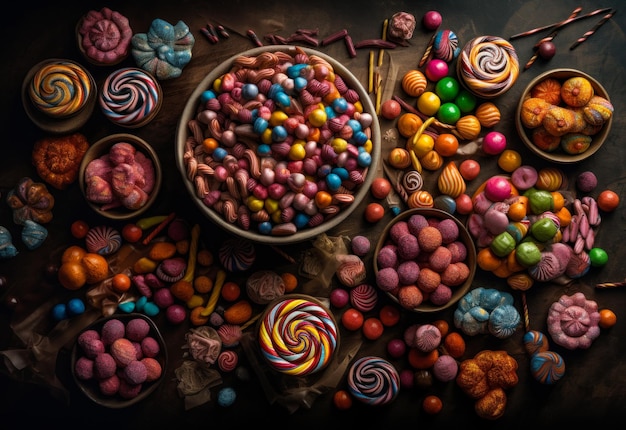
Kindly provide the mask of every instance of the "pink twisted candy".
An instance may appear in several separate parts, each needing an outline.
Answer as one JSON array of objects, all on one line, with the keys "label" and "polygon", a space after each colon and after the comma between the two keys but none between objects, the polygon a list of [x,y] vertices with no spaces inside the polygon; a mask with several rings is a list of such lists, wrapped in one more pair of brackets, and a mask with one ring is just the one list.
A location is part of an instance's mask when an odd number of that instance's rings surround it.
[{"label": "pink twisted candy", "polygon": [[460,49],[458,46],[458,37],[452,30],[441,30],[436,33],[433,43],[433,48],[434,57],[445,61],[450,62],[456,58],[460,54]]},{"label": "pink twisted candy", "polygon": [[354,362],[349,371],[348,376],[348,385],[350,393],[357,399],[362,402],[369,405],[384,405],[394,401],[399,392],[400,386],[400,378],[398,372],[392,364],[382,358],[374,356],[365,356]]},{"label": "pink twisted candy", "polygon": [[114,123],[127,127],[134,127],[142,125],[157,114],[161,101],[161,89],[159,84],[151,75],[139,68],[124,68],[111,73],[105,81],[99,97],[100,106],[105,116]]},{"label": "pink twisted candy", "polygon": [[316,302],[303,298],[294,298],[280,301],[269,308],[264,315],[259,330],[259,340],[262,353],[272,368],[285,374],[302,376],[318,372],[328,365],[338,345],[338,339],[339,333],[335,322],[328,310]]},{"label": "pink twisted candy", "polygon": [[28,88],[29,96],[35,107],[46,115],[57,118],[64,118],[75,114],[85,106],[94,87],[93,80],[88,71],[78,64],[70,61],[59,60],[50,62],[39,69],[33,77]]},{"label": "pink twisted candy", "polygon": [[519,64],[517,55],[513,46],[507,40],[494,36],[481,36],[470,40],[462,50],[457,63],[458,74],[469,90],[479,97],[488,98],[494,98],[503,94],[511,88],[519,76]]}]

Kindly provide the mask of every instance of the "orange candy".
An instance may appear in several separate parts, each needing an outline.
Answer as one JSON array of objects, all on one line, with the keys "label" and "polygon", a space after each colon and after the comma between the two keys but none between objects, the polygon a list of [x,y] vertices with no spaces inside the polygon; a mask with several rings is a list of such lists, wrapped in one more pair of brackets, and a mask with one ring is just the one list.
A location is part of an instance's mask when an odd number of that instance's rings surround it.
[{"label": "orange candy", "polygon": [[449,157],[454,155],[459,147],[459,143],[457,137],[450,133],[441,133],[435,140],[433,149],[440,155],[443,157]]},{"label": "orange candy", "polygon": [[616,314],[613,311],[609,309],[601,309],[599,312],[600,315],[599,326],[604,329],[607,329],[615,325],[617,320]]},{"label": "orange candy", "polygon": [[619,205],[619,201],[620,199],[618,194],[611,190],[605,190],[600,193],[597,199],[597,204],[600,209],[606,212],[611,212],[616,209]]},{"label": "orange candy", "polygon": [[507,215],[511,221],[519,222],[526,217],[528,210],[528,197],[524,196],[518,196],[514,202],[509,205],[509,209]]},{"label": "orange candy", "polygon": [[80,262],[74,261],[69,261],[62,264],[59,268],[57,275],[58,279],[62,286],[69,290],[77,290],[86,284],[87,277],[85,269]]},{"label": "orange candy", "polygon": [[461,335],[457,332],[451,332],[444,337],[444,346],[448,354],[454,358],[458,359],[464,354],[466,349],[466,345],[465,341]]},{"label": "orange candy", "polygon": [[124,273],[119,273],[115,275],[111,278],[112,286],[116,291],[121,293],[125,292],[129,290],[132,284],[130,277]]},{"label": "orange candy", "polygon": [[497,269],[502,263],[502,259],[494,254],[491,248],[487,247],[479,250],[477,254],[477,263],[479,267],[483,270],[488,271],[493,271]]},{"label": "orange candy", "polygon": [[298,281],[297,277],[293,274],[289,272],[286,272],[280,275],[285,285],[285,292],[287,293],[291,292],[296,289],[298,285]]},{"label": "orange candy", "polygon": [[399,132],[403,137],[408,138],[413,136],[418,130],[423,123],[423,121],[417,114],[408,112],[403,114],[398,118],[397,127]]},{"label": "orange candy", "polygon": [[86,280],[88,284],[93,284],[102,281],[107,278],[109,271],[109,266],[107,261],[104,256],[96,253],[91,253],[87,252],[82,258],[81,263],[85,269],[87,279]]},{"label": "orange candy", "polygon": [[241,293],[241,289],[237,283],[230,281],[223,283],[222,289],[220,293],[223,298],[228,301],[234,301],[239,298]]},{"label": "orange candy", "polygon": [[408,356],[408,360],[410,365],[415,369],[428,369],[432,367],[435,363],[439,357],[439,353],[437,349],[435,349],[427,353],[425,353],[414,347],[409,349]]}]

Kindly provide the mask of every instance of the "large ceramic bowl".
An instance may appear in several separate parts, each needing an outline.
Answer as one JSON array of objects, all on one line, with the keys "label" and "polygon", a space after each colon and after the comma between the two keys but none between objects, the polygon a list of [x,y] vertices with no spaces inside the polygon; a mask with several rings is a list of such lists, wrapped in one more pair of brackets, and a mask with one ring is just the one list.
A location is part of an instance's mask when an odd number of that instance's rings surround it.
[{"label": "large ceramic bowl", "polygon": [[[235,55],[212,70],[195,89],[185,107],[177,129],[175,153],[177,164],[189,196],[208,219],[234,235],[257,242],[279,245],[305,241],[338,225],[350,215],[368,193],[380,156],[381,136],[376,114],[370,97],[355,76],[344,66],[329,56],[308,48],[280,45],[255,48]],[[319,193],[320,203],[316,204],[315,191],[311,192],[310,183],[324,183],[326,178],[339,178],[341,186],[338,190],[331,188],[330,195]],[[333,100],[338,93],[338,109],[343,101],[348,101],[348,110],[343,116],[333,109]],[[367,118],[371,121],[362,131],[344,128]],[[321,97],[328,81],[336,85],[337,92]],[[288,192],[262,196],[270,190],[270,184],[275,188],[287,187]],[[292,175],[300,170],[307,178],[306,191],[300,193],[302,176]],[[305,66],[301,69],[283,67],[287,61]],[[339,136],[344,136],[348,149],[344,151]],[[282,82],[278,90],[269,79]],[[286,170],[289,180],[278,179]],[[275,169],[254,170],[278,164]],[[277,77],[279,66],[285,73]],[[357,107],[357,113],[351,113],[352,105]],[[369,168],[361,162],[361,158],[369,163]],[[270,118],[267,123],[259,118]],[[284,81],[287,74],[293,76]]]},{"label": "large ceramic bowl", "polygon": [[[82,160],[79,170],[79,182],[80,188],[89,206],[96,212],[106,218],[114,220],[127,220],[137,217],[142,214],[155,202],[161,186],[162,178],[162,170],[158,156],[154,149],[144,140],[131,134],[123,133],[106,136],[90,146]],[[150,160],[153,168],[153,174],[146,173],[144,168],[144,179],[146,182],[150,181],[153,186],[142,185],[141,188],[145,191],[149,191],[147,200],[139,200],[143,202],[140,206],[131,204],[126,205],[122,204],[109,208],[107,204],[100,203],[88,197],[89,193],[87,189],[88,185],[88,181],[86,177],[88,168],[91,162],[108,154],[114,145],[123,142],[127,143],[133,146],[137,152],[144,156],[143,160],[147,159]],[[139,163],[139,159],[136,155],[135,161],[142,165],[143,161]],[[140,182],[135,181],[135,185],[139,186]],[[124,200],[129,203],[133,200]]]},{"label": "large ceramic bowl", "polygon": [[[83,329],[79,334],[71,353],[71,370],[74,381],[84,395],[96,403],[102,406],[115,409],[125,408],[143,400],[155,391],[165,377],[168,361],[167,346],[156,324],[147,316],[137,313],[117,314],[100,319]],[[103,341],[103,328],[106,323],[114,319],[119,320],[125,328],[129,326],[131,320],[138,319],[146,322],[149,329],[147,333],[141,340],[130,337],[125,332],[123,337],[139,344],[139,348],[148,348],[146,353],[142,352],[139,360],[149,357],[157,361],[159,365],[149,364],[155,371],[160,365],[160,375],[157,371],[151,374],[155,377],[141,383],[139,392],[133,392],[131,396],[124,394],[120,391],[114,392],[112,388],[113,384],[106,386],[110,391],[104,391],[99,385],[103,382],[94,375],[90,378],[86,378],[85,370],[78,367],[84,365],[78,361],[90,360],[94,362],[93,355],[89,356],[80,340],[83,333],[95,331]],[[118,365],[117,373],[119,378],[124,378],[124,369]],[[106,353],[111,353],[111,347],[106,341],[103,348]],[[142,339],[152,338],[144,342],[147,346],[142,346]],[[154,348],[155,342],[158,347]]]},{"label": "large ceramic bowl", "polygon": [[[461,260],[467,267],[469,272],[463,283],[456,285],[449,285],[452,292],[450,299],[446,303],[434,304],[426,297],[419,306],[407,309],[414,312],[423,313],[437,312],[445,309],[453,305],[465,295],[470,289],[475,275],[476,267],[476,249],[472,238],[470,234],[463,224],[454,216],[442,210],[433,208],[414,208],[403,212],[397,216],[386,225],[376,245],[374,254],[373,263],[375,276],[378,277],[378,273],[380,269],[379,256],[382,248],[389,244],[395,243],[392,239],[390,232],[394,225],[401,222],[408,223],[413,215],[422,215],[427,220],[431,220],[435,223],[445,220],[452,220],[458,228],[458,235],[454,242],[460,242],[464,245],[466,252],[465,259]],[[420,254],[414,259],[420,268],[426,267],[426,263],[425,259],[426,253],[420,250]],[[395,302],[400,303],[396,294],[389,291],[385,293]],[[397,261],[406,261],[399,257]],[[446,246],[445,240],[441,246]],[[414,234],[410,231],[407,235]]]},{"label": "large ceramic bowl", "polygon": [[[562,84],[568,79],[574,77],[582,77],[587,79],[591,84],[595,95],[602,97],[610,102],[610,98],[606,90],[596,79],[584,72],[574,69],[568,69],[564,68],[547,71],[539,75],[529,83],[522,94],[517,107],[515,121],[518,133],[524,144],[535,154],[542,158],[551,162],[566,164],[579,162],[595,154],[603,145],[610,131],[613,117],[612,115],[603,123],[600,129],[591,136],[591,142],[588,148],[584,152],[571,154],[563,150],[561,144],[555,147],[545,146],[541,147],[534,143],[532,134],[534,129],[528,128],[523,124],[522,117],[523,107],[524,101],[531,97],[533,88],[538,84],[550,78],[555,80]],[[577,133],[568,133],[561,137],[562,140],[567,137]],[[558,106],[565,107],[562,101]]]}]

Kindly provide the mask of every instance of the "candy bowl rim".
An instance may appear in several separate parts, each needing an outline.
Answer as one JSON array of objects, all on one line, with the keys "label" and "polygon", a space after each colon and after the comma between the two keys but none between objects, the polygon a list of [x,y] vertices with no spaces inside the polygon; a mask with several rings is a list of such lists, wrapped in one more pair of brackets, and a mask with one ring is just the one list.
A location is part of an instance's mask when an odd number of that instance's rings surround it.
[{"label": "candy bowl rim", "polygon": [[[367,91],[351,71],[337,60],[322,52],[304,47],[288,45],[269,45],[261,47],[253,48],[236,54],[227,59],[211,70],[196,87],[190,96],[180,117],[176,132],[175,155],[177,167],[182,177],[188,195],[203,215],[223,230],[234,235],[259,243],[275,245],[284,245],[304,242],[337,226],[353,213],[369,192],[369,188],[373,180],[377,175],[376,171],[381,157],[381,147],[382,141],[380,127],[375,109]],[[211,208],[205,205],[197,195],[192,182],[188,179],[184,157],[186,143],[189,135],[188,126],[188,120],[194,119],[201,93],[210,88],[215,80],[230,70],[235,59],[242,56],[256,56],[265,52],[285,52],[294,55],[299,50],[309,55],[315,55],[329,62],[336,74],[340,75],[346,84],[357,92],[363,107],[363,112],[371,113],[372,119],[370,140],[372,141],[371,164],[368,168],[366,176],[354,195],[355,199],[350,205],[345,207],[337,214],[315,227],[308,227],[298,230],[295,234],[283,235],[264,234],[251,230],[244,230],[235,223],[230,223],[223,219],[221,215]]]},{"label": "candy bowl rim", "polygon": [[515,124],[518,135],[525,145],[529,150],[543,159],[551,162],[563,164],[570,164],[580,162],[590,157],[598,151],[606,141],[612,125],[613,115],[609,118],[598,133],[592,137],[592,142],[589,148],[585,152],[578,154],[567,154],[559,148],[554,152],[548,152],[541,149],[534,144],[529,136],[529,130],[521,123],[521,112],[524,101],[528,96],[532,88],[537,84],[543,80],[550,77],[556,78],[561,80],[578,76],[586,78],[592,85],[595,94],[605,98],[610,101],[609,95],[605,88],[595,78],[583,71],[571,68],[558,68],[543,72],[531,80],[524,89],[519,99],[515,113]]},{"label": "candy bowl rim", "polygon": [[[467,251],[467,255],[464,261],[470,271],[469,275],[463,284],[452,288],[453,293],[451,298],[445,305],[436,306],[425,300],[418,307],[410,309],[402,307],[402,309],[418,313],[430,313],[442,311],[454,305],[471,289],[476,271],[476,261],[477,255],[474,241],[466,227],[458,218],[443,210],[435,208],[412,208],[401,213],[392,219],[384,228],[374,249],[373,262],[374,276],[376,277],[379,271],[378,266],[377,257],[380,251],[387,241],[390,230],[394,224],[400,221],[405,220],[416,214],[420,214],[426,217],[435,217],[441,220],[448,219],[453,220],[459,229],[459,240],[465,244]],[[399,305],[398,297],[389,292],[383,292],[390,298]]]},{"label": "candy bowl rim", "polygon": [[99,393],[97,382],[92,380],[84,381],[78,378],[75,371],[75,363],[82,356],[77,341],[75,341],[71,351],[71,356],[70,360],[71,372],[74,382],[85,396],[97,404],[112,409],[119,409],[128,407],[137,403],[143,400],[152,394],[159,386],[165,378],[167,370],[168,360],[168,356],[167,345],[156,323],[149,317],[140,313],[133,312],[125,314],[115,314],[100,318],[88,325],[80,331],[76,338],[86,331],[91,329],[95,329],[99,331],[106,322],[113,319],[119,319],[125,324],[133,319],[139,318],[144,320],[149,323],[150,328],[149,335],[157,341],[160,347],[160,352],[155,358],[158,360],[162,368],[161,376],[157,380],[150,382],[146,382],[140,393],[136,397],[127,400],[123,399],[117,394],[109,397]]},{"label": "candy bowl rim", "polygon": [[[85,201],[93,211],[106,218],[113,220],[128,220],[144,213],[152,206],[157,199],[161,187],[162,179],[162,169],[158,155],[152,146],[142,139],[132,134],[126,133],[117,133],[105,137],[90,145],[81,162],[78,176],[80,189]],[[107,210],[102,210],[101,205],[91,202],[86,198],[85,173],[87,167],[90,162],[104,154],[110,147],[119,142],[126,142],[131,144],[139,151],[150,158],[154,167],[154,173],[155,183],[147,201],[142,207],[134,211],[124,208],[118,208]]]}]

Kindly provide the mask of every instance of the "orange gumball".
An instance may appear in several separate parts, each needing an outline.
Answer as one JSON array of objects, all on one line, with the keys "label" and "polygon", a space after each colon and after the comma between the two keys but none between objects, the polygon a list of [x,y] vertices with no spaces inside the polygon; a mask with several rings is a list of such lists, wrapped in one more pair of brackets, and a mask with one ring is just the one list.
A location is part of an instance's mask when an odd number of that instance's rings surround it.
[{"label": "orange gumball", "polygon": [[398,118],[397,127],[398,130],[401,135],[406,138],[412,137],[418,130],[423,123],[423,121],[418,115],[414,113],[409,112],[403,114]]},{"label": "orange gumball", "polygon": [[132,284],[130,277],[124,273],[115,274],[111,280],[111,284],[114,290],[120,293],[123,293],[129,290]]},{"label": "orange gumball", "polygon": [[604,329],[607,329],[615,325],[617,321],[617,319],[616,315],[612,310],[608,309],[601,309],[599,312],[600,315],[599,326]]},{"label": "orange gumball", "polygon": [[66,248],[61,257],[61,263],[72,262],[80,262],[84,256],[88,252],[83,248],[77,245],[73,245]]},{"label": "orange gumball", "polygon": [[600,209],[606,212],[611,212],[616,209],[619,205],[619,201],[620,199],[618,194],[611,190],[605,190],[600,193],[597,199],[597,204]]},{"label": "orange gumball", "polygon": [[86,270],[80,262],[74,261],[69,261],[62,264],[59,268],[57,275],[59,281],[63,287],[69,290],[77,290],[85,285],[87,281],[87,277]]},{"label": "orange gumball", "polygon": [[441,133],[435,140],[433,149],[440,155],[444,157],[449,157],[455,155],[458,149],[459,145],[458,138],[457,140],[456,136],[450,133]]},{"label": "orange gumball", "polygon": [[525,218],[528,212],[528,197],[524,196],[518,196],[513,203],[509,204],[509,209],[507,213],[508,218],[512,221],[518,222]]},{"label": "orange gumball", "polygon": [[109,270],[109,266],[106,258],[99,254],[95,253],[91,253],[87,252],[82,258],[81,263],[84,267],[86,272],[88,284],[93,284],[104,280],[108,275]]}]

